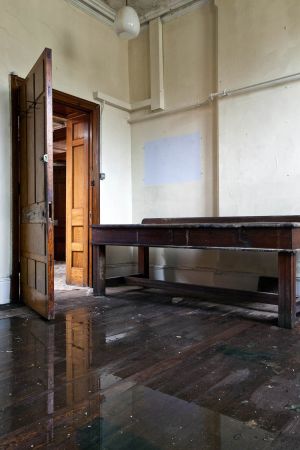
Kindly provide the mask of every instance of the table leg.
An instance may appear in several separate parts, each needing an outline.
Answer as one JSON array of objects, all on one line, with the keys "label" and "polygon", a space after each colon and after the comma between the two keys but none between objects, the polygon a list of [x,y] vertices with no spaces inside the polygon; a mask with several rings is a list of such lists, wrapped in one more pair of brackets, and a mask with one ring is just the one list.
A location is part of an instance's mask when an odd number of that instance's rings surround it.
[{"label": "table leg", "polygon": [[106,268],[106,249],[105,245],[94,245],[93,248],[93,296],[100,296],[105,295]]},{"label": "table leg", "polygon": [[295,324],[296,314],[296,253],[290,252],[278,252],[278,280],[279,284],[278,293],[279,293],[278,300],[278,326],[285,328],[293,328]]},{"label": "table leg", "polygon": [[138,247],[138,272],[140,275],[141,273],[144,278],[149,278],[149,247]]}]

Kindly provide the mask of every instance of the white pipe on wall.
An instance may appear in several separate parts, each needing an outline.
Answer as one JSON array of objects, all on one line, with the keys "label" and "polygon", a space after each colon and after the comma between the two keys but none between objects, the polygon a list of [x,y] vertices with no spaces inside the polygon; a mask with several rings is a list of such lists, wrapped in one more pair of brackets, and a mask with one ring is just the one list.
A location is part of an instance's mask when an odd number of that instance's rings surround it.
[{"label": "white pipe on wall", "polygon": [[96,92],[93,92],[93,98],[101,104],[105,103],[106,104],[113,107],[129,113],[134,112],[150,107],[151,103],[151,99],[148,99],[140,101],[133,103],[129,103],[115,98],[107,95],[98,91],[94,91]]},{"label": "white pipe on wall", "polygon": [[225,89],[222,91],[209,94],[208,98],[200,102],[194,104],[160,112],[156,113],[149,114],[129,120],[128,123],[133,124],[146,121],[165,116],[179,113],[202,107],[207,105],[215,100],[233,95],[238,95],[260,89],[271,87],[289,82],[298,81],[300,80],[300,73],[297,73],[285,76],[261,82],[256,83],[238,88],[232,89]]},{"label": "white pipe on wall", "polygon": [[205,100],[204,101],[193,104],[172,109],[146,115],[133,119],[129,119],[128,122],[129,124],[133,124],[149,120],[155,119],[160,117],[188,111],[202,107],[211,103],[211,99],[209,98]]},{"label": "white pipe on wall", "polygon": [[300,73],[297,73],[289,75],[280,77],[269,80],[248,85],[243,87],[232,89],[226,89],[220,92],[215,93],[211,93],[209,97],[213,100],[216,97],[223,97],[231,95],[237,95],[246,92],[263,88],[271,87],[282,84],[286,82],[298,81],[300,78]]},{"label": "white pipe on wall", "polygon": [[99,143],[100,149],[99,158],[100,172],[103,172],[102,162],[102,158],[103,140],[103,114],[105,105],[105,101],[101,101],[100,104],[100,130]]},{"label": "white pipe on wall", "polygon": [[[221,91],[209,94],[207,98],[197,103],[176,108],[159,112],[150,113],[133,119],[128,120],[129,125],[161,117],[184,112],[202,107],[207,105],[216,99],[227,97],[233,95],[238,95],[260,89],[271,87],[289,82],[298,81],[300,80],[300,72],[297,73],[280,77],[265,81],[252,84],[238,88],[232,89],[225,89]],[[131,113],[144,109],[149,108],[151,103],[151,99],[148,99],[131,104],[108,96],[99,92],[94,92],[93,95],[94,99],[98,101],[103,105],[104,103],[121,110]]]}]

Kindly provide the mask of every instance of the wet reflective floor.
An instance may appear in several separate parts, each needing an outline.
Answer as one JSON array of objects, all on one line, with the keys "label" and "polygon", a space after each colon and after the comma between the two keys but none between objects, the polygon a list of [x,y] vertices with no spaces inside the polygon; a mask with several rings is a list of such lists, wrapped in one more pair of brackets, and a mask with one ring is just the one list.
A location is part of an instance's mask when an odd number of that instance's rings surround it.
[{"label": "wet reflective floor", "polygon": [[186,302],[175,304],[170,296],[148,290],[124,291],[112,288],[110,297],[96,298],[78,293],[74,298],[69,291],[58,300],[57,317],[54,323],[48,323],[23,307],[0,310],[0,449],[48,448],[53,449],[151,450],[177,449],[202,450],[221,450],[300,449],[300,325],[291,331],[276,328],[272,315],[261,321],[239,316],[233,311],[208,306],[200,308]]}]

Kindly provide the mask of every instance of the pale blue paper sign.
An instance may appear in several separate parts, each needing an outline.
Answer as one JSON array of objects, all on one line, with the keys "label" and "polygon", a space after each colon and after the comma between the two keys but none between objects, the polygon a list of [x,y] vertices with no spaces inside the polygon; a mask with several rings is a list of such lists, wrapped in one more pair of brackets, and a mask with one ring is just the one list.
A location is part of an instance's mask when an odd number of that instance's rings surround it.
[{"label": "pale blue paper sign", "polygon": [[144,185],[156,185],[196,181],[200,179],[201,175],[200,148],[200,133],[196,133],[172,137],[168,137],[153,141],[147,142],[144,147]]}]

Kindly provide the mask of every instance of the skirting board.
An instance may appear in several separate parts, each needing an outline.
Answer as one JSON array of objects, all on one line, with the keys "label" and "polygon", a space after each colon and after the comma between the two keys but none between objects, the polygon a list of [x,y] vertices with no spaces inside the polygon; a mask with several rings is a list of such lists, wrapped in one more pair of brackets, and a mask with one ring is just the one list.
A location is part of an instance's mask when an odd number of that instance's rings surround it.
[{"label": "skirting board", "polygon": [[107,264],[106,269],[106,277],[108,278],[112,277],[127,276],[131,275],[132,273],[136,273],[135,263],[127,262],[127,263]]},{"label": "skirting board", "polygon": [[10,278],[0,278],[0,305],[10,303],[10,287],[11,281],[10,283]]},{"label": "skirting board", "polygon": [[[259,275],[260,274],[239,272],[222,272],[212,269],[199,270],[176,268],[173,267],[150,265],[150,277],[157,280],[173,281],[218,287],[222,287],[232,289],[250,290],[257,291]],[[296,282],[296,296],[300,298],[300,277],[297,277]],[[136,266],[134,270],[138,270]]]},{"label": "skirting board", "polygon": [[155,266],[150,267],[150,276],[158,280],[175,281],[183,283],[188,283],[224,288],[256,291],[258,283],[258,275],[249,273],[227,272],[221,272],[212,268],[206,268],[202,270],[199,267],[197,270],[185,268],[177,268],[165,266],[163,267],[153,265]]}]

